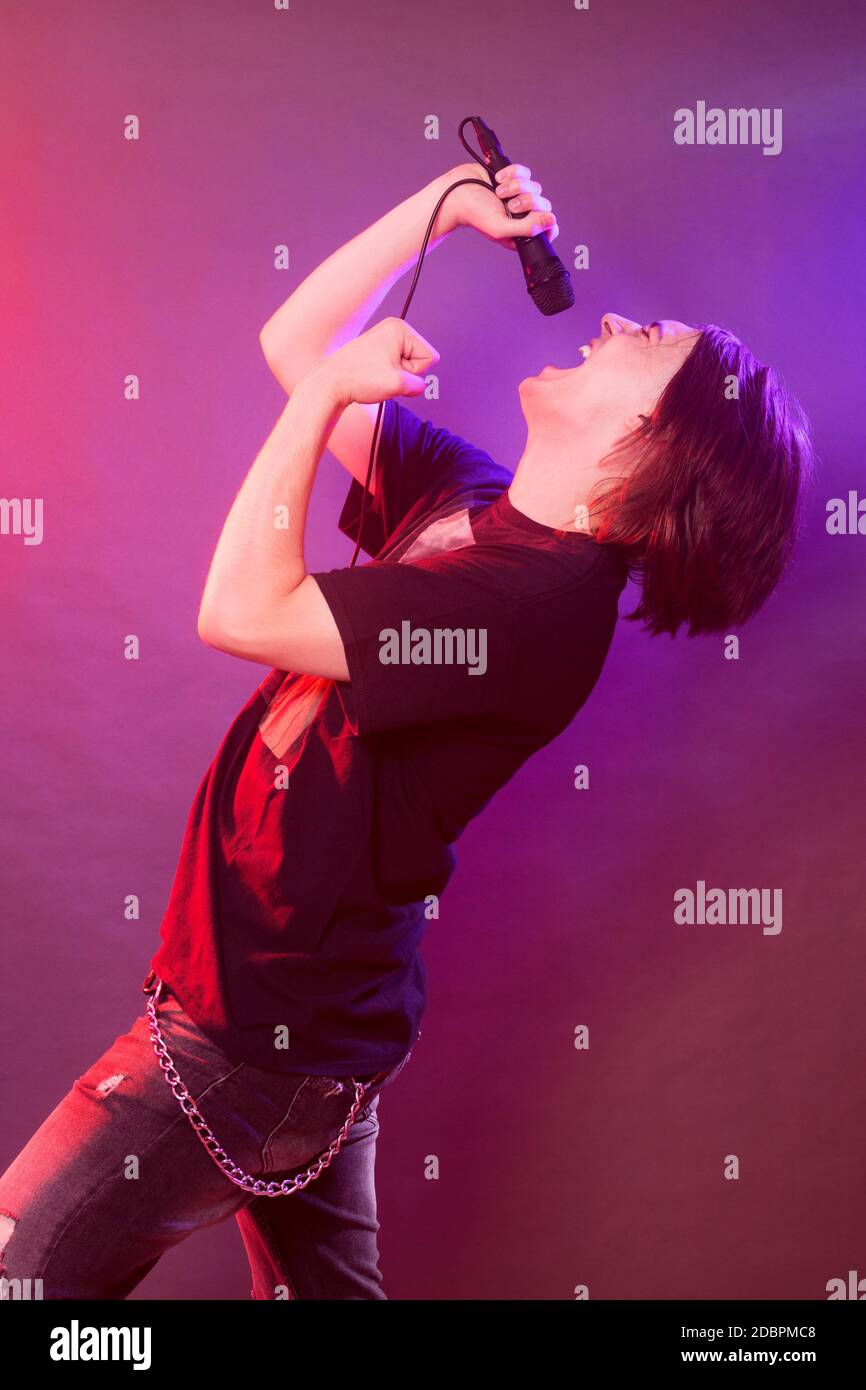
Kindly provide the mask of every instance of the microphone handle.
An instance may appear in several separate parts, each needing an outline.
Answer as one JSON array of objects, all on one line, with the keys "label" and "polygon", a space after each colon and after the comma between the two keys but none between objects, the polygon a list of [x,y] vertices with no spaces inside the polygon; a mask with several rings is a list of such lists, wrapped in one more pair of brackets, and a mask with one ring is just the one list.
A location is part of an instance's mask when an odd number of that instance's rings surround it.
[{"label": "microphone handle", "polygon": [[[515,237],[514,241],[523,270],[527,289],[537,303],[545,294],[545,282],[553,281],[559,289],[559,294],[554,296],[557,305],[553,312],[571,305],[575,300],[568,273],[554,250],[546,233],[541,232],[529,237]],[[512,163],[504,153],[493,130],[476,118],[475,127],[479,145],[486,167],[494,173]],[[507,215],[515,216],[506,206]]]}]

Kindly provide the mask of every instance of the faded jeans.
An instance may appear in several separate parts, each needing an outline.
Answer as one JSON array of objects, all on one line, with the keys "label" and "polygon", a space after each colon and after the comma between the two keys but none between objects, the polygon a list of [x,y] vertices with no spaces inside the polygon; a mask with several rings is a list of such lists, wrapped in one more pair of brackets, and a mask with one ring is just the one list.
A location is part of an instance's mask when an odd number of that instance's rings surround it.
[{"label": "faded jeans", "polygon": [[[376,1074],[341,1148],[329,1166],[303,1190],[279,1197],[254,1196],[229,1180],[203,1146],[170,1087],[156,1057],[146,1015],[142,1014],[81,1077],[53,1110],[0,1179],[0,1298],[21,1297],[28,1278],[44,1299],[124,1299],[167,1251],[198,1230],[235,1217],[250,1265],[253,1299],[385,1299],[378,1260],[374,1170],[379,1092],[404,1068],[412,1049],[393,1068]],[[346,1120],[355,1093],[352,1079],[271,1072],[231,1060],[199,1030],[164,984],[157,1005],[158,1028],[181,1078],[229,1157],[247,1172],[270,1181],[306,1167],[332,1142]]]}]

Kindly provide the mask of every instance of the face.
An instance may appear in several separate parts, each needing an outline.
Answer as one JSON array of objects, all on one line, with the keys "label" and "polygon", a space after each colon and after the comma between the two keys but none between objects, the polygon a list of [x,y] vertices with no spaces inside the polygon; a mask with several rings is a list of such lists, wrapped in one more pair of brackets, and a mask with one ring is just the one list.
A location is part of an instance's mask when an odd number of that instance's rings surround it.
[{"label": "face", "polygon": [[535,376],[526,378],[518,385],[526,422],[543,426],[546,420],[573,421],[575,426],[586,426],[595,415],[616,429],[634,429],[641,414],[650,414],[664,389],[691,351],[700,333],[696,328],[670,319],[643,325],[609,312],[601,318],[600,333],[581,350],[581,361],[569,368],[546,366]]}]

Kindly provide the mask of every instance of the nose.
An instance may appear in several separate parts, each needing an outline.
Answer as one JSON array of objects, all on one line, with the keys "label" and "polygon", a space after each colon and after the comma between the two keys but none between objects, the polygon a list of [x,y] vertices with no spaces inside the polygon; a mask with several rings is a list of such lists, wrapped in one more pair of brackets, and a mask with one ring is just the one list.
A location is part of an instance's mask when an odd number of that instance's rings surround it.
[{"label": "nose", "polygon": [[640,331],[640,325],[617,314],[604,314],[601,319],[602,338],[610,337],[617,333]]}]

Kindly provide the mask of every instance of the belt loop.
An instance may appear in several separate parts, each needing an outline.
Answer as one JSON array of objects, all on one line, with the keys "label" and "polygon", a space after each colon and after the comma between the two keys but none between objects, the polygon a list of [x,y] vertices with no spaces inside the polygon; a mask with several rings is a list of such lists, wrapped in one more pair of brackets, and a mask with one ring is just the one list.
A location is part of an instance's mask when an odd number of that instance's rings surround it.
[{"label": "belt loop", "polygon": [[156,987],[161,988],[162,982],[157,976],[154,970],[150,969],[141,987],[143,993],[148,994],[152,993]]}]

